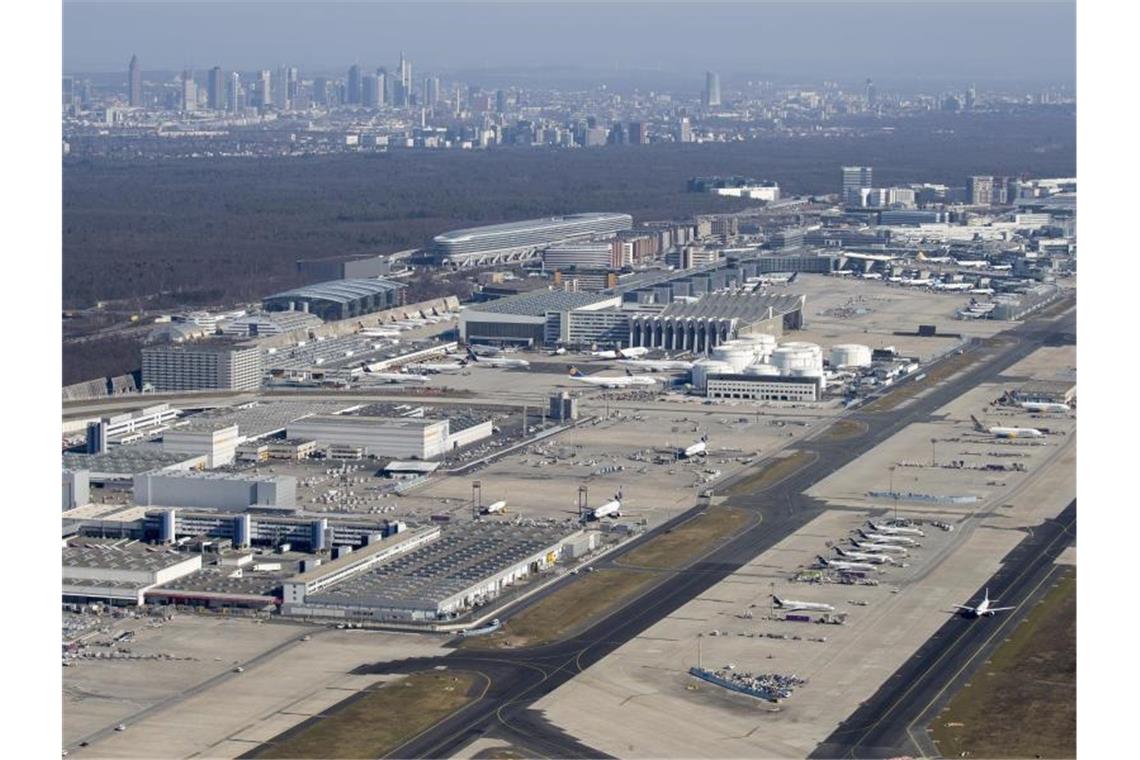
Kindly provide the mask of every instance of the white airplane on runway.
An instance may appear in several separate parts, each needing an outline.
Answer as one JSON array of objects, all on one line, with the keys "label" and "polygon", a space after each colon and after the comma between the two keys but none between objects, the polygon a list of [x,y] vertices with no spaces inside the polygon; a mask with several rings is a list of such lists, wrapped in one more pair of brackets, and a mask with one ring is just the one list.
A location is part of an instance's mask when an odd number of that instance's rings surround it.
[{"label": "white airplane on runway", "polygon": [[891,544],[907,546],[915,546],[919,543],[912,538],[905,536],[881,534],[882,533],[869,533],[859,529],[859,535],[866,540],[875,543]]},{"label": "white airplane on runway", "polygon": [[460,360],[452,362],[426,362],[406,365],[407,369],[428,374],[452,374],[457,373],[464,369],[469,363],[465,360]]},{"label": "white airplane on runway", "polygon": [[575,367],[570,367],[569,378],[590,385],[607,388],[624,388],[636,386],[656,386],[658,381],[650,377],[634,376],[626,370],[626,375],[614,377],[596,376],[588,376],[583,374]]},{"label": "white airplane on runway", "polygon": [[898,535],[924,537],[925,533],[921,529],[909,527],[881,525],[868,521],[868,525],[876,532],[884,535],[893,536]]},{"label": "white airplane on runway", "polygon": [[860,551],[866,551],[895,554],[904,556],[909,554],[909,549],[901,545],[882,543],[875,543],[868,541],[859,541],[851,539],[852,544]]},{"label": "white airplane on runway", "polygon": [[707,433],[702,435],[701,439],[697,442],[683,449],[678,449],[677,454],[678,458],[687,459],[697,456],[703,456],[707,455]]},{"label": "white airplane on runway", "polygon": [[798,610],[809,611],[833,612],[835,608],[831,605],[823,603],[806,602],[787,599],[782,599],[773,594],[772,599],[776,605],[781,609],[789,611],[796,611]]},{"label": "white airplane on runway", "polygon": [[980,432],[987,433],[998,438],[1041,438],[1045,435],[1042,431],[1034,428],[1010,427],[998,426],[992,427],[988,427],[982,424],[975,416],[971,415],[975,431]]},{"label": "white airplane on runway", "polygon": [[506,368],[530,368],[530,362],[523,359],[515,359],[498,356],[480,356],[475,353],[469,348],[468,351],[468,358],[478,366]]},{"label": "white airplane on runway", "polygon": [[895,558],[882,554],[848,551],[837,546],[833,548],[842,558],[847,559],[875,564],[895,564]]},{"label": "white airplane on runway", "polygon": [[990,607],[991,603],[999,601],[988,597],[988,587],[985,591],[984,599],[976,606],[952,605],[956,608],[960,610],[968,616],[975,617],[985,617],[992,616],[999,611],[1005,611],[1015,609],[1015,607]]}]

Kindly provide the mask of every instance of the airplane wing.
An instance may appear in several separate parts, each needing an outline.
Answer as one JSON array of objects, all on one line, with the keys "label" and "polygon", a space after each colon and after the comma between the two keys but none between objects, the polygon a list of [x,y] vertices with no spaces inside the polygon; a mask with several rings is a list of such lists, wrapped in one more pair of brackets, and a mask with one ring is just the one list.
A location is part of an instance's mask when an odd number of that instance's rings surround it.
[{"label": "airplane wing", "polygon": [[1009,607],[993,607],[989,608],[988,612],[1004,611],[1016,609],[1016,607],[1011,606]]},{"label": "airplane wing", "polygon": [[962,605],[954,604],[952,606],[958,609],[965,610],[973,611],[975,608],[971,606]]}]

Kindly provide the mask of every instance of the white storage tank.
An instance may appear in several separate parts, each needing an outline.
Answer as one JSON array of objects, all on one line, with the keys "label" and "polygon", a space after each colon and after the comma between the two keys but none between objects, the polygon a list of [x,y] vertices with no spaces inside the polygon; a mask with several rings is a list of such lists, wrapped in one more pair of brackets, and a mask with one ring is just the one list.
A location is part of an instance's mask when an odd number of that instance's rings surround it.
[{"label": "white storage tank", "polygon": [[734,372],[732,365],[726,362],[708,358],[703,358],[694,362],[691,372],[692,376],[692,384],[694,389],[704,392],[707,387],[707,379],[709,375],[722,374],[733,374]]},{"label": "white storage tank", "polygon": [[756,377],[777,376],[780,374],[780,370],[771,364],[763,363],[756,363],[745,368],[743,374]]},{"label": "white storage tank", "polygon": [[777,340],[775,336],[768,334],[757,333],[759,334],[744,335],[740,336],[735,340],[745,344],[752,345],[757,351],[757,353],[767,355],[771,353],[777,346]]},{"label": "white storage tank", "polygon": [[780,345],[772,352],[771,363],[784,373],[789,373],[794,370],[809,370],[822,371],[822,350],[818,345],[804,342],[789,342]]},{"label": "white storage tank", "polygon": [[710,357],[714,360],[721,361],[731,365],[732,371],[738,373],[755,361],[755,352],[751,346],[735,344],[723,344],[714,348]]},{"label": "white storage tank", "polygon": [[872,352],[869,346],[858,344],[839,344],[832,347],[830,351],[830,364],[833,369],[848,367],[864,367],[870,365]]}]

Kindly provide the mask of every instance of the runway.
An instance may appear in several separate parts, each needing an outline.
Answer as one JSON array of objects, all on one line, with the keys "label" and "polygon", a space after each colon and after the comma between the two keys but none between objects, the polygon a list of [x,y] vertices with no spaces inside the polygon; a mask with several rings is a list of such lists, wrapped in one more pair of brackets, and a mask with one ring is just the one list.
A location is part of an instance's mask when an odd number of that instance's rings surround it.
[{"label": "runway", "polygon": [[926,726],[960,685],[966,682],[1029,613],[1049,588],[1055,575],[1062,570],[1053,560],[1076,539],[1076,500],[1057,518],[1034,528],[1007,556],[1000,571],[970,598],[976,602],[986,590],[1004,606],[1016,606],[1014,610],[987,618],[965,618],[947,611],[948,621],[884,685],[812,753],[812,758],[884,758],[902,755],[937,755],[926,734]]},{"label": "runway", "polygon": [[[443,667],[478,671],[492,682],[484,697],[390,752],[388,757],[448,757],[475,739],[488,736],[508,742],[532,756],[577,758],[605,756],[550,724],[529,706],[723,579],[819,515],[824,506],[802,493],[813,485],[914,422],[922,420],[972,387],[994,380],[1000,373],[1050,341],[1063,341],[1074,330],[1075,311],[1052,320],[1024,323],[998,336],[1011,339],[1000,345],[976,346],[972,350],[993,352],[989,357],[927,393],[892,410],[877,412],[858,411],[848,416],[867,425],[866,433],[837,442],[806,439],[793,447],[818,455],[809,464],[766,490],[726,501],[754,512],[759,521],[694,564],[668,576],[635,599],[566,641],[542,647],[479,653],[460,651],[441,657],[378,663],[360,668],[358,673],[396,673]],[[574,580],[570,577],[499,615],[503,619]],[[937,637],[926,644],[916,657],[938,659],[945,646]],[[861,752],[880,736],[853,732],[846,740]],[[994,590],[1009,588],[1015,599],[1023,581],[1021,577],[995,581]],[[1019,561],[1012,555],[1005,572],[1028,564],[1038,568],[1043,560],[1027,556]],[[645,535],[649,537],[688,519],[701,509],[697,507]],[[897,718],[884,714],[884,719],[870,718],[877,731],[897,724]],[[941,688],[938,677],[952,674],[941,667],[926,675],[932,688]],[[640,541],[606,558],[607,565],[638,545]],[[1056,535],[1049,531],[1034,532],[1037,538]],[[1075,505],[1065,512],[1075,518]],[[836,747],[847,746],[842,738]]]}]

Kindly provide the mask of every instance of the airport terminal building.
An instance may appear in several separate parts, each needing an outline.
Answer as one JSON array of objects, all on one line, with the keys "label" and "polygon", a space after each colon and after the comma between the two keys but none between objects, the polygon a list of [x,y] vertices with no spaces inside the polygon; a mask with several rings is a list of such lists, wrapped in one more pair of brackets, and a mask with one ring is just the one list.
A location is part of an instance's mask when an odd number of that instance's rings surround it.
[{"label": "airport terminal building", "polygon": [[570,241],[612,236],[620,231],[632,229],[633,221],[629,214],[602,212],[574,214],[456,230],[435,236],[431,249],[432,257],[438,264],[458,267],[492,265],[529,259],[548,246]]}]

